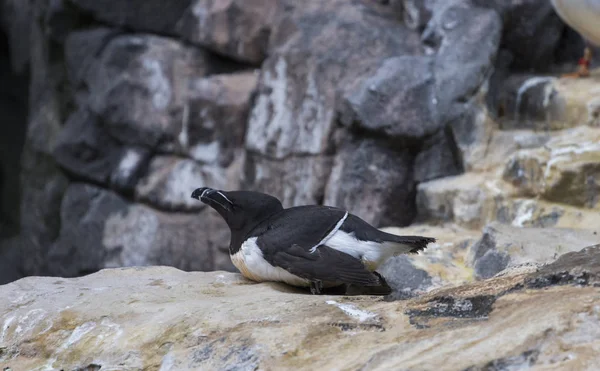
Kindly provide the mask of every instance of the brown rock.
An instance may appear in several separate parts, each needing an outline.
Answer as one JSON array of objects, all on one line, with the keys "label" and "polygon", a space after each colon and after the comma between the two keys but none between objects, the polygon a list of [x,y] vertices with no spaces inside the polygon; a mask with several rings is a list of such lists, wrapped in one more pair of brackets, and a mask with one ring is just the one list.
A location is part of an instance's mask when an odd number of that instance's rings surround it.
[{"label": "brown rock", "polygon": [[600,130],[585,127],[581,127],[564,132],[549,141],[544,148],[520,151],[508,160],[504,173],[504,179],[512,182],[523,195],[541,196],[550,201],[568,204],[575,206],[593,208],[597,206],[600,199],[600,147]]},{"label": "brown rock", "polygon": [[598,281],[597,262],[600,249],[592,248],[569,256],[544,270],[542,280],[535,274],[515,274],[435,291],[416,299],[388,303],[368,297],[324,296],[306,295],[281,284],[253,284],[236,274],[220,272],[183,272],[167,267],[112,269],[75,279],[31,277],[0,287],[0,346],[3,351],[0,367],[16,370],[44,368],[138,369],[142,367],[167,370],[222,369],[358,369],[387,370],[391,369],[462,370],[492,369],[504,364],[514,368],[544,368],[592,370],[600,361],[596,348],[600,346],[597,302],[598,290],[590,285]]}]

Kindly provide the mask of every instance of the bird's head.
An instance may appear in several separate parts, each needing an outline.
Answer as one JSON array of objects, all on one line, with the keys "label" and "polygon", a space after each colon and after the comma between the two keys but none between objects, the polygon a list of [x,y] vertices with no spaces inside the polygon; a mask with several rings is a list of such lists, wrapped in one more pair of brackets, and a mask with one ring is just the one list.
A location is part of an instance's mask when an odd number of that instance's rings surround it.
[{"label": "bird's head", "polygon": [[231,230],[245,230],[254,226],[259,222],[276,213],[284,209],[281,203],[277,198],[264,193],[248,191],[226,191],[218,190],[206,187],[202,187],[193,191],[191,197],[200,201],[208,205],[217,211],[224,219]]}]

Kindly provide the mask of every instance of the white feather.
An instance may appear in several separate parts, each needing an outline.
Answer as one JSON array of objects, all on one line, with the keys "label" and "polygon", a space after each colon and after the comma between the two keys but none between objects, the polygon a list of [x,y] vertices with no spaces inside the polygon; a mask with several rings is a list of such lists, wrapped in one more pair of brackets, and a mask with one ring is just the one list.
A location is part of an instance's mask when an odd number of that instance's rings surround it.
[{"label": "white feather", "polygon": [[343,217],[339,220],[331,231],[318,243],[310,249],[310,253],[314,253],[319,246],[325,244],[341,227],[344,222],[348,216],[348,212],[346,212]]},{"label": "white feather", "polygon": [[365,264],[369,264],[372,268],[376,268],[392,256],[410,252],[414,247],[402,244],[391,242],[387,242],[379,243],[371,241],[363,241],[356,239],[353,233],[348,233],[339,229],[327,242],[326,246],[340,251],[350,255],[360,260]]},{"label": "white feather", "polygon": [[566,23],[582,35],[586,39],[595,45],[600,47],[600,0],[551,0],[552,4],[558,14],[563,20]]},{"label": "white feather", "polygon": [[241,273],[247,278],[259,282],[269,281],[284,282],[291,285],[300,286],[309,286],[309,281],[290,273],[284,269],[272,265],[265,260],[262,252],[256,243],[257,237],[252,237],[247,240],[241,245],[241,249],[236,253],[231,256],[232,262]]}]

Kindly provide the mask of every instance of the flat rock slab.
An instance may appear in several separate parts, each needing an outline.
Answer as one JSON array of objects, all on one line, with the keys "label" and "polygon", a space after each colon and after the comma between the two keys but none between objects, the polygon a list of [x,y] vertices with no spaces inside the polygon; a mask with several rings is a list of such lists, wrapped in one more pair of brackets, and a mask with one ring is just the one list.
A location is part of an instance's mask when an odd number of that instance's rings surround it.
[{"label": "flat rock slab", "polygon": [[[592,370],[600,361],[600,289],[587,283],[597,282],[597,271],[586,268],[587,281],[565,280],[543,285],[527,284],[529,278],[541,283],[539,276],[514,274],[437,291],[416,299],[392,302],[369,296],[312,296],[278,284],[252,284],[236,274],[220,272],[185,272],[165,267],[113,269],[74,279],[30,277],[0,287],[0,369],[13,371],[58,369],[71,370],[181,370],[204,369],[269,370],[280,369],[358,369],[479,370],[503,363],[517,368],[531,366],[561,369]],[[600,261],[600,249],[592,248],[565,256],[555,269],[551,264],[537,274],[549,277],[558,271],[568,271],[582,260]]]}]

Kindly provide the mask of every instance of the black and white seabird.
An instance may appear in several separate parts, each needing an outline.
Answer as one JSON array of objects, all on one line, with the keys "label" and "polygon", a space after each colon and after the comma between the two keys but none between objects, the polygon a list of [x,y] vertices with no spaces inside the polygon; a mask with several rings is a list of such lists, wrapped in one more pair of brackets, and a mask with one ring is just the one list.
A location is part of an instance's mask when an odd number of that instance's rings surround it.
[{"label": "black and white seabird", "polygon": [[221,215],[229,226],[231,233],[229,252],[233,263],[243,276],[256,282],[273,281],[286,283],[293,286],[310,287],[312,294],[320,294],[322,288],[345,285],[368,286],[379,286],[386,283],[375,270],[389,257],[400,254],[416,253],[424,249],[428,243],[435,242],[434,238],[415,236],[399,236],[386,233],[372,226],[360,218],[340,208],[313,205],[293,207],[285,209],[277,198],[264,193],[247,191],[224,191],[203,187],[195,190],[190,196],[209,205]]}]

